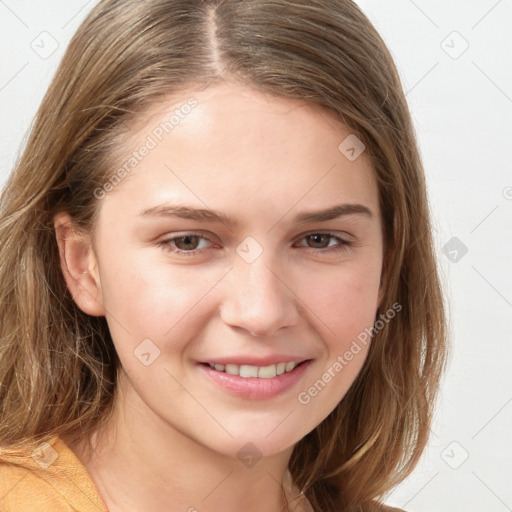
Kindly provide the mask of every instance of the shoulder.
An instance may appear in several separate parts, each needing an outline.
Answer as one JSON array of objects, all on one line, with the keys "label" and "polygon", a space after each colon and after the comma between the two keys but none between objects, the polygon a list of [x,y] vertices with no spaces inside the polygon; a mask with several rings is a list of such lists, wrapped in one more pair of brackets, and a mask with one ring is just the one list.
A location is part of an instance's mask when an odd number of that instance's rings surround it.
[{"label": "shoulder", "polygon": [[70,507],[77,512],[85,512],[91,510],[91,504],[96,505],[97,512],[108,512],[93,483],[86,470],[63,441],[59,437],[55,437],[51,442],[41,444],[34,449],[17,446],[6,448],[0,447],[0,511],[5,512],[29,512],[42,507],[53,512],[69,511]]},{"label": "shoulder", "polygon": [[53,487],[34,471],[26,467],[9,464],[0,459],[0,509],[2,512],[27,511],[36,504],[42,506],[51,507],[52,510],[64,510],[58,494]]}]

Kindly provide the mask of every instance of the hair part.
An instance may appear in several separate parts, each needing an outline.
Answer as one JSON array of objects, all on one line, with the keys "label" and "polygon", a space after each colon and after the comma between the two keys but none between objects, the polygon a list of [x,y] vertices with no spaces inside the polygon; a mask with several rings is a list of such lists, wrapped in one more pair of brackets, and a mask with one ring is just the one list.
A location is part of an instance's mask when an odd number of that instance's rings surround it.
[{"label": "hair part", "polygon": [[276,96],[302,100],[331,110],[365,145],[377,180],[384,231],[383,299],[378,314],[400,303],[402,311],[374,335],[365,365],[346,395],[329,416],[295,446],[289,467],[295,484],[304,492],[316,511],[371,509],[373,500],[382,496],[413,470],[427,442],[436,396],[446,357],[446,332],[444,308],[432,238],[424,174],[406,99],[390,53],[369,20],[352,1],[218,0],[177,1],[105,0],[94,7],[74,35],[38,111],[25,148],[5,186],[0,199],[0,336],[0,444],[6,446],[41,442],[70,432],[87,435],[101,427],[111,414],[120,364],[105,318],[89,316],[78,308],[66,285],[60,266],[53,217],[59,210],[69,212],[78,229],[94,238],[99,207],[94,192],[111,178],[131,124],[143,118],[159,101],[230,80]]}]

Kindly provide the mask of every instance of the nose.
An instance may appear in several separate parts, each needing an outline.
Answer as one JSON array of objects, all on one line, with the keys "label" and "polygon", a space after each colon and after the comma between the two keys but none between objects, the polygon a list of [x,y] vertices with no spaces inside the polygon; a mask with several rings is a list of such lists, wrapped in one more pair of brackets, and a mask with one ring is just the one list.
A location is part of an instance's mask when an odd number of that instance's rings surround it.
[{"label": "nose", "polygon": [[227,281],[224,290],[224,298],[221,309],[221,317],[225,324],[235,329],[245,331],[256,337],[272,337],[278,330],[295,325],[300,317],[297,307],[299,300],[293,290],[293,282],[290,282],[290,274],[281,272],[273,264],[274,270],[264,252],[256,261],[249,263],[240,258],[236,261],[232,270],[226,277]]}]

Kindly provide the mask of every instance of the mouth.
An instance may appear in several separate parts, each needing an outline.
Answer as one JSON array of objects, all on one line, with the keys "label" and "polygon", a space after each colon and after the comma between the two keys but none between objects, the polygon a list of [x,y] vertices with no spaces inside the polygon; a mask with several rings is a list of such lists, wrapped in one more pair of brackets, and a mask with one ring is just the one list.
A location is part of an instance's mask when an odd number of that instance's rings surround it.
[{"label": "mouth", "polygon": [[270,379],[283,374],[291,372],[299,366],[309,361],[310,360],[305,360],[301,361],[293,361],[281,362],[264,366],[258,366],[242,364],[224,363],[214,363],[206,362],[201,364],[208,366],[215,371],[245,378],[249,378]]},{"label": "mouth", "polygon": [[272,364],[261,366],[234,363],[232,358],[230,362],[211,361],[197,364],[198,368],[207,379],[211,383],[217,388],[233,396],[247,400],[265,400],[274,398],[297,387],[304,378],[309,366],[313,363],[313,359],[290,361],[282,361]]}]

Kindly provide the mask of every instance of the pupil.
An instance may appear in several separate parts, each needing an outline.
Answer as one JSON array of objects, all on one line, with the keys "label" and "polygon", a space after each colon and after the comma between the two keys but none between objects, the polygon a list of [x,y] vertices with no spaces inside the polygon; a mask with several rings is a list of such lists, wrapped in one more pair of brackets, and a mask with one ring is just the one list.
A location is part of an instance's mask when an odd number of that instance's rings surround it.
[{"label": "pupil", "polygon": [[313,243],[317,244],[321,244],[322,243],[321,241],[322,237],[326,237],[330,235],[322,234],[313,234],[315,235],[310,235],[310,239],[311,237],[313,239]]},{"label": "pupil", "polygon": [[[184,241],[184,245],[191,245],[189,244],[195,245],[189,240],[197,238],[196,236],[184,236],[177,240],[180,241]],[[186,247],[189,249],[191,249],[191,247]],[[193,246],[192,248],[194,248]]]}]

